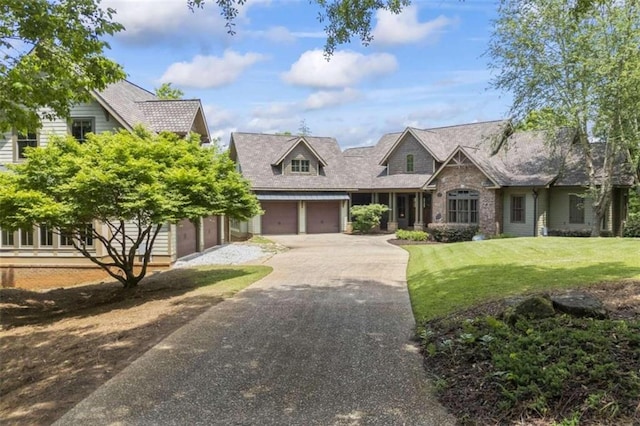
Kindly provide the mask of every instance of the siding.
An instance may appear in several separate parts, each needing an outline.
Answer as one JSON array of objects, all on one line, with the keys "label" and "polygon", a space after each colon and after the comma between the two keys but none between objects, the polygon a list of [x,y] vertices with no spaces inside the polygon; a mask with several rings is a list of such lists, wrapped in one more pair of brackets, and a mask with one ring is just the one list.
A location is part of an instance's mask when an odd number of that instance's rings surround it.
[{"label": "siding", "polygon": [[317,159],[311,152],[304,144],[300,143],[284,158],[283,163],[284,174],[289,175],[308,174],[306,173],[293,173],[291,170],[291,159],[304,160],[309,160],[309,175],[319,175],[319,163]]},{"label": "siding", "polygon": [[[503,233],[510,234],[517,236],[533,236],[534,232],[533,228],[534,224],[534,199],[530,188],[509,188],[503,190]],[[513,223],[511,220],[511,207],[512,197],[518,195],[525,196],[525,223]]]},{"label": "siding", "polygon": [[[169,253],[168,245],[169,237],[169,228],[168,224],[164,224],[161,229],[158,235],[154,244],[152,255],[168,255]],[[128,221],[125,225],[126,232],[133,237],[137,236],[137,229],[134,223]]]},{"label": "siding", "polygon": [[569,195],[574,194],[580,194],[584,193],[584,189],[579,187],[567,188],[556,188],[551,189],[550,193],[549,214],[549,228],[554,229],[573,230],[590,229],[593,221],[592,203],[590,199],[584,198],[584,224],[575,224],[569,223]]},{"label": "siding", "polygon": [[6,133],[0,133],[0,164],[8,164],[13,162],[13,141],[11,131]]},{"label": "siding", "polygon": [[433,167],[434,163],[433,158],[428,152],[411,134],[407,134],[388,158],[388,169],[390,175],[407,173],[406,170],[406,159],[407,155],[412,154],[414,158],[414,173],[433,173]]}]

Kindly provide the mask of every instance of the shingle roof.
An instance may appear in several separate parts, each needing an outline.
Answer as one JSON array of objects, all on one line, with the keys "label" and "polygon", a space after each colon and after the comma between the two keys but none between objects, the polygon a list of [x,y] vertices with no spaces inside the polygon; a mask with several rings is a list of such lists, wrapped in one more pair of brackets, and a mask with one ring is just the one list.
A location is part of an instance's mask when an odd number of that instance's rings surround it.
[{"label": "shingle roof", "polygon": [[[554,144],[548,143],[547,134],[539,131],[517,132],[509,135],[511,124],[507,121],[502,120],[430,129],[408,129],[401,133],[390,133],[382,136],[375,146],[351,148],[341,152],[336,140],[332,138],[305,137],[309,144],[325,159],[327,164],[320,176],[282,176],[278,168],[271,166],[270,160],[290,148],[299,137],[243,133],[233,133],[231,139],[231,150],[236,153],[244,175],[252,182],[254,189],[273,190],[343,190],[347,189],[372,190],[376,189],[395,190],[418,190],[426,186],[438,173],[443,162],[447,161],[458,150],[464,153],[492,181],[499,186],[545,186],[553,184],[563,186],[583,186],[589,184],[579,146],[573,144],[574,132],[566,129],[556,133]],[[388,175],[384,161],[408,132],[415,136],[435,157],[437,163],[434,175],[417,173]],[[629,185],[632,181],[631,174],[619,169],[615,181],[616,185]],[[594,161],[602,165],[602,157],[596,148]]]},{"label": "shingle roof", "polygon": [[[184,135],[197,127],[200,133],[206,132],[205,138],[209,138],[200,100],[195,99],[189,100],[161,100],[154,94],[126,80],[122,80],[108,86],[102,91],[93,93],[97,101],[104,107],[126,128],[130,130],[136,125],[140,124],[156,132],[169,131]],[[202,116],[202,122],[198,127],[195,123],[199,112]]]},{"label": "shingle roof", "polygon": [[181,134],[190,133],[197,114],[201,107],[200,100],[149,100],[142,102],[135,102],[143,113],[146,121],[152,130],[157,131],[169,131]]},{"label": "shingle roof", "polygon": [[305,139],[326,162],[319,175],[284,175],[280,173],[280,169],[271,165],[272,160],[286,148],[291,147],[292,141],[297,141],[300,136],[258,134],[252,133],[233,132],[231,136],[230,149],[241,166],[243,176],[251,181],[253,189],[290,190],[343,190],[356,188],[351,185],[352,177],[346,167],[346,163],[336,139],[331,138],[306,136]]}]

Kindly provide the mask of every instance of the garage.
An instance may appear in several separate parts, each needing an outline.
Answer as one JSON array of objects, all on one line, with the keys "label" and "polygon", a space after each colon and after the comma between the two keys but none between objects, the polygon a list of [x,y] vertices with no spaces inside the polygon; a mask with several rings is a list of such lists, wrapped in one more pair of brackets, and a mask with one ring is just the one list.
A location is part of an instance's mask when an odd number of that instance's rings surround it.
[{"label": "garage", "polygon": [[183,219],[176,225],[176,247],[177,257],[180,258],[196,252],[197,248],[196,228],[192,222],[187,219]]},{"label": "garage", "polygon": [[219,244],[218,231],[218,216],[211,216],[203,219],[203,234],[204,250],[215,246]]},{"label": "garage", "polygon": [[262,234],[268,235],[289,234],[297,234],[298,230],[298,201],[262,201],[261,206],[265,213],[262,217]]},{"label": "garage", "polygon": [[306,229],[308,234],[329,233],[336,233],[340,232],[340,201],[310,201],[306,203],[307,209],[306,213],[307,219]]}]

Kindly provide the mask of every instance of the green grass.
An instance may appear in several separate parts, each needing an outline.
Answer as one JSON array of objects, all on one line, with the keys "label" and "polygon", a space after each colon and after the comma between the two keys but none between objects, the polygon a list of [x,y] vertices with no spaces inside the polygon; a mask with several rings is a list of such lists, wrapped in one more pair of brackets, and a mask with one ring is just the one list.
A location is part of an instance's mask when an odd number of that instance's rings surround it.
[{"label": "green grass", "polygon": [[192,282],[192,286],[210,293],[213,291],[224,298],[229,297],[272,272],[272,268],[267,266],[258,265],[236,266],[226,266],[212,266],[193,268],[186,268],[181,270],[182,275],[181,279]]},{"label": "green grass", "polygon": [[600,238],[550,238],[525,238],[501,239],[449,244],[409,246],[404,247],[410,254],[407,277],[413,312],[418,324],[482,302],[515,294],[581,286],[602,282],[629,279],[640,279],[640,239]]}]

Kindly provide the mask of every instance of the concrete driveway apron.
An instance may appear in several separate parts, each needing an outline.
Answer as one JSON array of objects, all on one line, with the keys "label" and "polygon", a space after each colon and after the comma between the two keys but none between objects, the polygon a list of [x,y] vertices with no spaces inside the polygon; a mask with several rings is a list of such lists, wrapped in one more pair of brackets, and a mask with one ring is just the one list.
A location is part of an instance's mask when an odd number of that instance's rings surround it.
[{"label": "concrete driveway apron", "polygon": [[408,253],[387,243],[384,236],[327,235],[281,236],[272,239],[291,248],[266,262],[275,269],[270,275],[229,300],[217,305],[160,343],[67,413],[57,424],[206,425],[447,425],[455,422],[431,396],[420,355],[411,339],[414,324],[405,282]]}]

